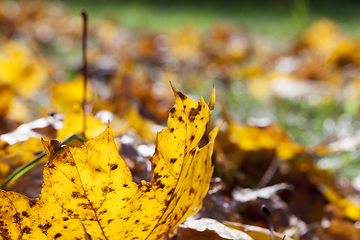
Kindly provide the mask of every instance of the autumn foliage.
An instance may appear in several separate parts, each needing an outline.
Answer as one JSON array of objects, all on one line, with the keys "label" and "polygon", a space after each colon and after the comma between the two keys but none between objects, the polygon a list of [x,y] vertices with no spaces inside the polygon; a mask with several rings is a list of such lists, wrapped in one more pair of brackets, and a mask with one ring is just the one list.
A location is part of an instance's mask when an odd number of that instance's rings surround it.
[{"label": "autumn foliage", "polygon": [[[5,183],[0,191],[0,239],[160,239],[164,237],[174,240],[193,239],[271,239],[304,240],[311,239],[360,240],[359,184],[340,177],[333,171],[326,169],[321,163],[358,149],[360,145],[359,134],[331,136],[306,146],[294,140],[287,131],[300,130],[305,132],[315,122],[293,114],[280,124],[265,118],[248,117],[245,124],[235,119],[242,115],[259,113],[252,109],[251,100],[270,107],[272,102],[290,104],[298,100],[304,108],[317,105],[319,118],[324,115],[322,109],[330,103],[342,105],[346,111],[338,118],[355,129],[356,125],[348,123],[349,115],[358,119],[360,87],[360,75],[359,40],[342,32],[337,23],[324,19],[313,23],[293,42],[280,49],[234,24],[219,23],[206,30],[191,27],[160,33],[146,31],[132,32],[111,19],[90,19],[88,58],[88,84],[85,90],[80,54],[81,21],[57,3],[37,1],[11,2],[0,2],[0,27],[3,35],[0,41],[0,181]],[[6,182],[19,168],[34,160],[43,151],[47,154],[30,169],[24,168],[24,174]],[[320,123],[329,130],[334,123],[330,116]],[[64,144],[64,140],[76,133],[83,137]],[[215,87],[217,91],[217,106],[215,110]],[[206,104],[201,94],[210,101]]]}]

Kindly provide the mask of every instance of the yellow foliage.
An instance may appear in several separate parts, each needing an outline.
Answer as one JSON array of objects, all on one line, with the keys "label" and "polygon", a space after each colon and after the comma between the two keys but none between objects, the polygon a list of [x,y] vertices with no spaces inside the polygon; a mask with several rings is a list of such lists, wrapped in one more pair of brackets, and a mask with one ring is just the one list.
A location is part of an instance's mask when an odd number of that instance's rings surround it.
[{"label": "yellow foliage", "polygon": [[290,139],[288,137],[286,133],[283,129],[276,125],[270,125],[262,128],[258,127],[248,126],[243,126],[230,121],[228,121],[229,127],[230,141],[233,143],[238,145],[241,150],[248,151],[257,151],[263,149],[276,149],[277,156],[281,159],[290,159],[297,154],[304,152],[303,146],[294,142]]},{"label": "yellow foliage", "polygon": [[14,92],[9,85],[2,85],[4,86],[0,86],[0,117],[3,117],[7,115],[10,109],[10,107],[12,100],[14,96]]},{"label": "yellow foliage", "polygon": [[[239,230],[247,234],[254,239],[271,239],[271,234],[269,229],[264,228],[256,226],[243,224],[234,222],[225,222],[224,224],[229,227]],[[274,234],[275,240],[282,240],[284,236],[283,234],[276,232],[274,232]],[[287,236],[286,236],[285,240],[293,240],[293,239]]]},{"label": "yellow foliage", "polygon": [[130,128],[134,129],[139,136],[148,140],[153,143],[155,143],[156,139],[157,132],[155,124],[152,120],[145,119],[140,115],[135,107],[132,107],[127,114],[127,120],[129,124],[129,128]]},{"label": "yellow foliage", "polygon": [[26,105],[26,101],[23,101],[25,100],[20,98],[16,96],[10,102],[10,108],[6,117],[11,120],[14,121],[22,122],[26,122],[30,121],[31,111],[31,109]]},{"label": "yellow foliage", "polygon": [[42,149],[41,143],[40,143],[39,139],[34,138],[30,138],[24,142],[18,142],[13,145],[9,145],[2,141],[0,145],[0,182],[4,181],[10,174],[12,172],[18,167],[28,162],[34,158]]},{"label": "yellow foliage", "polygon": [[326,19],[322,19],[315,22],[304,32],[301,40],[303,44],[307,46],[311,46],[318,56],[322,61],[331,63],[337,63],[343,61],[344,59],[347,61],[356,61],[358,57],[357,51],[359,47],[359,42],[354,39],[347,36],[343,33],[336,23],[330,20]]},{"label": "yellow foliage", "polygon": [[[66,113],[71,112],[74,107],[78,107],[82,105],[83,98],[84,92],[84,86],[83,77],[79,77],[71,81],[59,84],[53,85],[51,91],[52,89],[53,99],[52,97],[53,102],[53,106],[57,112]],[[92,85],[88,84],[87,101],[91,101],[92,93],[91,86]]]},{"label": "yellow foliage", "polygon": [[85,239],[85,234],[81,224],[81,219],[88,233],[95,239],[159,239],[167,232],[198,211],[207,192],[213,169],[211,163],[214,141],[220,126],[216,128],[209,134],[210,143],[202,148],[198,149],[198,144],[204,133],[211,112],[202,98],[198,101],[191,100],[173,87],[176,98],[176,102],[170,113],[168,120],[168,127],[158,133],[156,149],[151,161],[153,170],[151,182],[142,181],[139,185],[134,182],[130,171],[117,151],[111,130],[109,126],[101,135],[88,141],[81,147],[67,147],[54,140],[42,142],[50,161],[44,168],[44,182],[39,199],[30,199],[17,193],[0,191],[0,217],[1,221],[0,236],[7,239]]},{"label": "yellow foliage", "polygon": [[341,212],[345,214],[346,217],[354,221],[360,221],[360,208],[353,203],[347,199],[343,198],[336,193],[333,189],[323,184],[319,184],[319,189],[327,200],[338,208]]},{"label": "yellow foliage", "polygon": [[171,43],[172,45],[171,50],[173,55],[177,58],[181,60],[188,61],[196,54],[201,51],[200,47],[201,41],[199,29],[198,29],[194,27],[188,27],[177,31],[172,34],[171,38],[172,42]]},{"label": "yellow foliage", "polygon": [[[83,132],[84,124],[84,119],[83,110],[75,107],[71,113],[64,119],[64,125],[58,132],[57,139],[64,139],[74,134],[80,134]],[[86,118],[85,134],[85,138],[89,139],[94,137],[98,135],[105,130],[105,125],[100,121],[102,120],[98,119],[91,115],[87,115]]]},{"label": "yellow foliage", "polygon": [[41,60],[39,59],[23,45],[17,42],[13,41],[9,41],[4,45],[0,48],[0,84],[6,84],[12,86],[16,93],[22,97],[28,99],[32,98],[37,92],[41,87],[46,80],[47,74],[46,70],[41,63]]}]

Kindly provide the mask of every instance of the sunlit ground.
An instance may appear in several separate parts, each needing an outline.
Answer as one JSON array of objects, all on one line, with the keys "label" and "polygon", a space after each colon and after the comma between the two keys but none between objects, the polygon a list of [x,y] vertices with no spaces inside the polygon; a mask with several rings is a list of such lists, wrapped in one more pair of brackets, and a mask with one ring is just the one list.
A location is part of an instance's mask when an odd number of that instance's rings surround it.
[{"label": "sunlit ground", "polygon": [[[79,14],[80,10],[85,9],[89,12],[90,18],[104,18],[116,19],[120,25],[133,31],[171,32],[189,25],[207,29],[219,22],[230,22],[242,28],[244,32],[268,43],[273,47],[283,51],[296,42],[303,32],[310,24],[319,19],[327,18],[336,22],[344,33],[351,37],[360,38],[360,17],[355,10],[360,8],[360,2],[352,1],[331,2],[321,1],[314,3],[303,0],[279,1],[248,1],[244,4],[240,1],[195,1],[170,2],[165,0],[156,2],[142,1],[63,1],[74,14]],[[230,91],[222,90],[222,86],[216,86],[226,103],[230,116],[239,121],[245,123],[249,117],[271,120],[282,125],[295,140],[306,145],[313,145],[318,143],[326,137],[337,135],[351,135],[360,129],[360,123],[358,114],[356,110],[359,105],[356,98],[341,102],[334,99],[317,104],[317,102],[304,98],[290,100],[273,97],[265,101],[250,95],[243,81],[230,81]],[[334,169],[341,169],[342,174],[348,176],[356,176],[358,169],[359,155],[357,151],[336,156],[332,159],[323,159],[322,164],[333,165]],[[183,90],[189,93],[205,92],[214,82],[209,79],[204,79],[205,83],[197,88],[183,86]],[[247,80],[245,79],[231,79],[235,80]]]}]

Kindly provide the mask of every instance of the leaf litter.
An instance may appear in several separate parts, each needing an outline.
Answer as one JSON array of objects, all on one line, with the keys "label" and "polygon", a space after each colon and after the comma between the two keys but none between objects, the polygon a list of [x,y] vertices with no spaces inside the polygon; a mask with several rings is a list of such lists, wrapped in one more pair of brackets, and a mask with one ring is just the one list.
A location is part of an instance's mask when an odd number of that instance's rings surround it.
[{"label": "leaf litter", "polygon": [[[220,126],[210,133],[210,143],[199,150],[197,145],[204,133],[206,124],[210,116],[210,111],[203,99],[199,102],[191,100],[173,87],[177,102],[170,112],[168,126],[158,133],[156,150],[151,160],[152,166],[152,180],[148,183],[142,180],[139,185],[134,182],[130,171],[118,153],[110,127],[99,136],[88,141],[79,148],[68,147],[54,140],[48,141],[43,140],[45,151],[49,158],[49,162],[44,166],[44,181],[39,199],[33,200],[13,192],[1,192],[1,236],[6,239],[29,238],[45,239],[49,238],[82,238],[83,231],[77,218],[81,219],[93,239],[158,239],[185,219],[198,211],[206,194],[212,173],[211,158],[215,137]],[[116,228],[120,225],[121,229]]]},{"label": "leaf litter", "polygon": [[[191,123],[200,120],[194,114],[200,105],[187,105],[189,119],[171,108],[174,103],[171,91],[167,91],[168,81],[184,86],[187,92],[216,85],[222,95],[231,92],[240,97],[236,84],[240,82],[258,101],[267,101],[274,97],[292,101],[301,100],[304,106],[314,104],[325,105],[333,100],[344,106],[346,114],[357,117],[359,80],[358,40],[343,33],[337,24],[329,20],[320,20],[309,26],[299,39],[284,53],[253,36],[237,26],[229,24],[218,24],[204,32],[196,28],[185,28],[169,33],[133,33],[109,19],[100,19],[90,24],[89,32],[95,43],[89,58],[89,74],[91,81],[90,105],[94,114],[104,110],[113,113],[111,125],[115,136],[114,152],[119,151],[132,173],[126,170],[128,178],[136,180],[124,183],[147,191],[149,184],[155,184],[157,203],[178,199],[167,196],[171,189],[162,190],[154,179],[159,178],[160,171],[138,151],[140,145],[150,149],[155,142],[154,124],[164,124],[170,112],[168,124],[180,127],[187,118],[190,127],[188,136],[174,127],[174,136],[181,136],[192,150],[199,141],[204,146],[207,142]],[[235,108],[229,103],[229,110],[221,109],[223,116],[216,116],[226,121],[215,142],[213,158],[214,170],[207,195],[204,195],[208,186],[201,187],[204,200],[201,208],[196,208],[197,214],[180,226],[180,234],[176,235],[176,226],[185,220],[194,208],[192,204],[176,222],[172,214],[164,213],[161,226],[156,225],[152,238],[174,228],[171,238],[181,240],[182,232],[191,229],[204,238],[204,228],[197,228],[196,221],[210,229],[213,223],[201,222],[203,218],[215,219],[248,234],[252,239],[270,239],[268,222],[260,209],[264,203],[272,214],[276,238],[286,235],[286,239],[359,239],[359,199],[356,187],[329,171],[318,167],[316,159],[358,149],[358,135],[355,123],[334,127],[335,136],[312,146],[304,146],[291,139],[283,128],[271,122],[240,124],[227,113]],[[0,21],[4,35],[0,65],[7,70],[2,72],[0,84],[0,111],[2,140],[11,135],[13,140],[1,143],[0,177],[4,178],[23,163],[32,159],[41,149],[36,139],[22,140],[35,137],[63,139],[70,134],[81,132],[81,90],[80,65],[66,57],[53,57],[43,53],[53,48],[64,56],[71,56],[76,51],[81,25],[57,3],[32,1],[18,3],[1,3],[2,11]],[[92,192],[86,188],[65,193],[70,200],[78,196],[70,206],[78,204],[83,215],[77,215],[72,207],[63,212],[59,202],[67,206],[62,196],[47,201],[48,207],[41,210],[37,206],[42,200],[28,199],[12,192],[5,193],[11,198],[19,200],[16,204],[34,207],[31,219],[26,211],[11,214],[11,232],[18,233],[25,238],[28,234],[47,233],[56,238],[70,239],[72,235],[63,234],[72,231],[85,239],[85,230],[95,239],[104,228],[88,219],[89,205],[82,197]],[[36,198],[42,182],[41,164],[33,172],[29,172],[6,188]],[[65,114],[65,120],[56,120],[64,128],[36,126],[26,133],[5,135],[31,119],[46,118],[54,113]],[[108,122],[93,118],[92,113],[89,117],[87,138],[95,137],[105,129]],[[167,176],[177,177],[179,166],[178,157],[171,157]],[[163,149],[167,155],[176,154],[169,146],[175,142],[166,137],[166,144],[156,146]],[[107,196],[124,192],[111,187],[105,191]],[[59,148],[65,152],[74,148],[49,145],[49,149]],[[221,237],[222,224],[211,233]],[[69,82],[64,69],[77,77]],[[248,106],[236,104],[236,111],[242,112]],[[57,211],[61,212],[55,220],[46,218]],[[38,188],[25,187],[36,180]],[[186,96],[177,94],[177,105],[179,98],[188,101]],[[44,169],[55,172],[56,166],[51,170],[49,163]],[[53,190],[46,187],[47,175],[42,189]],[[57,28],[60,23],[70,28]],[[137,220],[129,217],[127,224]],[[34,14],[39,18],[28,21]],[[68,98],[62,96],[76,91]],[[301,129],[301,118],[296,121]],[[63,189],[53,188],[63,192],[70,187]],[[213,99],[208,108],[213,109]],[[137,147],[132,142],[142,142]],[[201,132],[208,132],[203,125]],[[104,222],[113,218],[103,217]],[[15,31],[19,38],[13,39]],[[91,171],[84,166],[82,171]],[[10,15],[10,4],[14,10]],[[182,178],[178,181],[190,181]]]}]

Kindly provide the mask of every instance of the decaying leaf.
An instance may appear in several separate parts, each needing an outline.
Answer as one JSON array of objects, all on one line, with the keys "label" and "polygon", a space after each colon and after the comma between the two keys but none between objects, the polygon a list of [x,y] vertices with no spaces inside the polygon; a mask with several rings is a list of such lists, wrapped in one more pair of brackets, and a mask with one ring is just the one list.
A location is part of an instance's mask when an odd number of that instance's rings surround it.
[{"label": "decaying leaf", "polygon": [[213,169],[211,162],[214,140],[220,127],[216,127],[209,135],[210,143],[199,150],[198,144],[203,135],[211,112],[202,97],[200,101],[191,100],[173,87],[176,98],[176,102],[170,113],[168,120],[168,127],[158,133],[156,149],[151,161],[153,170],[151,182],[134,183],[130,170],[118,154],[110,127],[97,137],[86,142],[83,146],[74,148],[62,145],[56,141],[43,141],[44,148],[49,158],[49,162],[44,168],[44,181],[40,197],[36,199],[30,199],[17,193],[0,191],[0,236],[4,239],[84,239],[84,233],[79,217],[93,239],[158,239],[170,230],[198,211],[207,192]]},{"label": "decaying leaf", "polygon": [[250,240],[257,239],[251,237],[247,234],[241,231],[228,227],[221,223],[213,219],[207,218],[203,218],[198,220],[187,221],[180,225],[178,231],[177,239],[180,240],[210,240],[208,239],[215,240],[240,239],[243,240]]},{"label": "decaying leaf", "polygon": [[349,200],[338,195],[334,190],[327,186],[323,184],[319,184],[319,189],[322,193],[327,199],[327,200],[335,206],[348,218],[354,221],[360,221],[360,211],[359,206],[357,206]]},{"label": "decaying leaf", "polygon": [[[229,222],[225,222],[225,225],[229,227],[231,227],[244,232],[250,236],[254,239],[270,239],[270,231],[267,229],[255,226],[242,224],[238,223]],[[275,239],[278,240],[282,240],[284,236],[285,235],[275,232],[274,231]],[[288,240],[292,240],[292,238],[287,237],[284,239]]]}]

